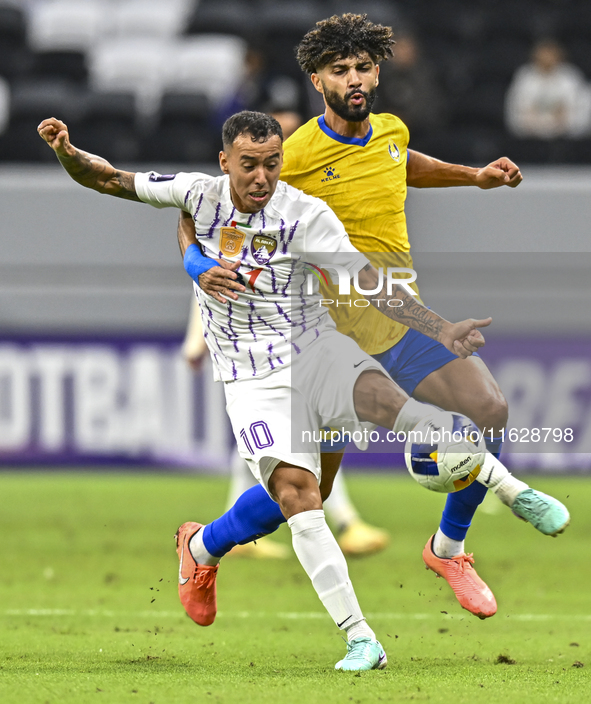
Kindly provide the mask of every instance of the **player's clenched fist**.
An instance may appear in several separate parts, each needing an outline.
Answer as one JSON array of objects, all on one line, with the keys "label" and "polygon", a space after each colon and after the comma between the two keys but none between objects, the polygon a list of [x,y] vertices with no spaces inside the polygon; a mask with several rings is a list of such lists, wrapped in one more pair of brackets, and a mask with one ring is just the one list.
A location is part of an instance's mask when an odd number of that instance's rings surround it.
[{"label": "player's clenched fist", "polygon": [[75,150],[70,143],[67,125],[63,122],[57,119],[52,117],[41,122],[37,129],[39,134],[59,156],[74,156]]},{"label": "player's clenched fist", "polygon": [[476,174],[476,185],[480,188],[485,190],[499,187],[500,186],[507,186],[514,188],[518,186],[523,179],[519,167],[507,157],[503,157],[478,170]]}]

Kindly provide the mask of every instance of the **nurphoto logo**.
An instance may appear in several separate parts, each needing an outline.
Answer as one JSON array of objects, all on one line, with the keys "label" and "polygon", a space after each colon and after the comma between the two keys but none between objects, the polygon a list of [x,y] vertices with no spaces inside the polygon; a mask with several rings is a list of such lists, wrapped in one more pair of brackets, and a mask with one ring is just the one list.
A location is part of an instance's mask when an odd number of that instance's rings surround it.
[{"label": "nurphoto logo", "polygon": [[[377,295],[383,291],[385,277],[386,283],[386,293],[388,297],[392,296],[394,286],[400,286],[409,294],[413,296],[419,295],[410,286],[417,278],[417,274],[414,269],[403,267],[388,267],[384,276],[384,267],[379,267],[378,272],[378,281],[375,289],[367,290],[360,287],[358,273],[353,276],[353,286],[355,291],[362,296],[368,296]],[[338,292],[340,296],[346,296],[351,294],[351,280],[349,271],[345,267],[332,264],[322,267],[335,273],[330,275],[333,283],[338,284]],[[314,278],[328,284],[328,279],[320,268],[306,262],[305,266],[308,271],[306,282],[306,295],[314,295]],[[356,307],[366,307],[372,304],[366,299],[355,299],[353,302]],[[404,303],[398,299],[389,299],[386,304],[390,307],[401,307]],[[319,305],[330,305],[335,303],[333,299],[322,298]],[[337,300],[336,305],[351,305],[351,301],[345,302]]]},{"label": "nurphoto logo", "polygon": [[[417,278],[417,274],[414,269],[402,267],[387,267],[386,274],[387,295],[391,296],[394,286],[402,286],[407,293],[414,296],[419,295],[410,286]],[[338,295],[351,295],[351,280],[349,271],[345,267],[330,263],[322,268],[334,271],[337,275],[331,274],[332,283],[338,283],[339,288]],[[353,284],[355,291],[361,295],[374,295],[382,292],[384,281],[384,270],[382,266],[378,270],[378,283],[375,289],[365,290],[360,287],[357,272],[353,278]],[[310,268],[307,275],[306,290],[307,295],[312,295],[314,291],[314,275],[317,270],[321,272],[320,268],[306,262],[305,266]],[[399,278],[398,274],[407,274],[407,277]],[[324,275],[324,282],[328,283]]]}]

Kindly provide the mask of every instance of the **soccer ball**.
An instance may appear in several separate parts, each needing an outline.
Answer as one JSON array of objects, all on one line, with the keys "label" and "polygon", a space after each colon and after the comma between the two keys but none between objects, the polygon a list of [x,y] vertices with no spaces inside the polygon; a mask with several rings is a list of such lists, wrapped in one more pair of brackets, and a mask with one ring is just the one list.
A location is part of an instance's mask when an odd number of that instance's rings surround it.
[{"label": "soccer ball", "polygon": [[480,473],[486,450],[483,436],[471,420],[460,414],[443,412],[430,415],[418,423],[413,430],[408,433],[405,448],[405,460],[409,473],[418,483],[430,490],[445,493],[453,493],[470,485]]}]

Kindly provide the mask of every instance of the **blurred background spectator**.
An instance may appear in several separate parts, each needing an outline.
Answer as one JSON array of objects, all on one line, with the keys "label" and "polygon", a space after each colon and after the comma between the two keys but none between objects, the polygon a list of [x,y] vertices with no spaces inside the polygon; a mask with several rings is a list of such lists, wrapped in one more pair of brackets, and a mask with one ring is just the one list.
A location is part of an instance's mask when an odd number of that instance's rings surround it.
[{"label": "blurred background spectator", "polygon": [[[582,86],[591,75],[591,5],[585,0],[399,0],[151,0],[0,0],[0,123],[8,110],[8,124],[0,138],[0,161],[53,162],[53,155],[34,134],[37,123],[51,113],[68,121],[74,141],[119,162],[209,163],[218,160],[220,123],[232,110],[248,107],[272,112],[282,121],[286,134],[324,109],[321,100],[297,65],[293,48],[313,23],[334,13],[367,12],[371,20],[393,25],[397,42],[394,60],[382,66],[382,84],[376,109],[396,112],[410,125],[412,146],[453,162],[481,163],[505,152],[521,162],[591,163],[591,145]],[[554,36],[573,65],[565,65],[558,46],[546,43],[536,50],[534,62],[525,66],[532,47],[544,36]],[[543,126],[536,132],[533,115],[544,111]],[[548,109],[549,97],[562,106]],[[532,107],[525,107],[527,95]],[[504,109],[507,94],[507,121]]]},{"label": "blurred background spectator", "polygon": [[302,112],[306,109],[302,104],[304,97],[301,88],[301,79],[286,75],[274,73],[268,69],[266,56],[255,43],[246,49],[241,80],[234,93],[229,93],[215,112],[214,125],[218,134],[225,120],[233,114],[242,110],[255,110],[270,113],[280,122],[286,139],[302,124]]},{"label": "blurred background spectator", "polygon": [[591,92],[582,70],[565,61],[563,48],[554,40],[547,39],[539,42],[533,48],[531,62],[519,68],[515,75],[507,94],[506,109],[507,126],[512,133],[519,137],[530,137],[542,139],[567,138],[580,137],[588,134],[591,126]]},{"label": "blurred background spectator", "polygon": [[447,126],[447,108],[444,96],[431,65],[421,54],[416,38],[408,33],[397,38],[394,50],[394,57],[381,66],[380,75],[380,84],[375,112],[390,112],[401,118],[409,128],[411,137],[415,146],[419,142],[423,144]]}]

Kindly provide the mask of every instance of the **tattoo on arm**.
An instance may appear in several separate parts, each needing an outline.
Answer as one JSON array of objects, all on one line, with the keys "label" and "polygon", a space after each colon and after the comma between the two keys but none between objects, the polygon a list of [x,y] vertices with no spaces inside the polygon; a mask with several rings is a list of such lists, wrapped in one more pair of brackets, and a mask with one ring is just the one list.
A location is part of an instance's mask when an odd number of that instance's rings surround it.
[{"label": "tattoo on arm", "polygon": [[135,189],[133,173],[116,170],[109,162],[102,158],[77,149],[72,156],[59,156],[60,163],[74,180],[84,186],[105,194],[136,201],[140,201]]},{"label": "tattoo on arm", "polygon": [[136,192],[134,182],[134,174],[129,172],[115,171],[114,181],[118,189],[118,192],[112,192],[111,194],[119,197],[140,202],[142,202]]},{"label": "tattoo on arm", "polygon": [[[438,341],[446,321],[433,311],[429,309],[419,302],[404,289],[397,285],[393,287],[392,295],[387,295],[386,283],[377,296],[366,296],[370,303],[388,317],[422,333]],[[398,302],[396,307],[387,305],[390,300],[403,301],[401,306]]]}]

